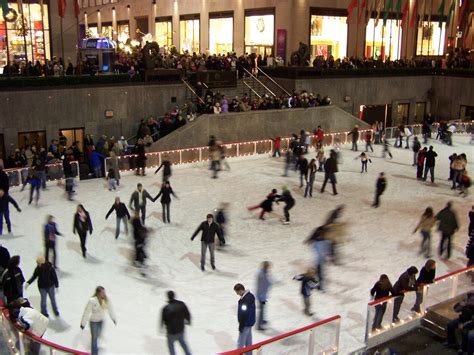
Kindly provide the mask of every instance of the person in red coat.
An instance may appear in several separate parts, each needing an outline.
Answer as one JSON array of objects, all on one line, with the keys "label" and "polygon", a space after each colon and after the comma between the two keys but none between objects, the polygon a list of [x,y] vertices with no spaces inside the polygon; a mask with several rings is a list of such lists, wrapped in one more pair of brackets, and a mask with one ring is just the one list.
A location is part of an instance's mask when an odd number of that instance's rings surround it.
[{"label": "person in red coat", "polygon": [[425,160],[425,154],[427,151],[427,147],[425,147],[418,152],[417,161],[417,180],[422,180],[423,173]]},{"label": "person in red coat", "polygon": [[318,127],[315,133],[316,137],[316,144],[321,143],[321,144],[323,143],[324,135],[324,130],[320,127],[322,126],[318,126]]},{"label": "person in red coat", "polygon": [[281,143],[281,137],[277,137],[274,139],[271,138],[271,139],[273,143],[273,153],[272,157],[276,157],[278,154],[278,157],[281,157],[281,151],[280,153]]},{"label": "person in red coat", "polygon": [[366,145],[365,152],[368,152],[369,147],[372,153],[373,152],[374,152],[372,145],[372,132],[369,130],[368,130],[365,135],[365,139]]}]

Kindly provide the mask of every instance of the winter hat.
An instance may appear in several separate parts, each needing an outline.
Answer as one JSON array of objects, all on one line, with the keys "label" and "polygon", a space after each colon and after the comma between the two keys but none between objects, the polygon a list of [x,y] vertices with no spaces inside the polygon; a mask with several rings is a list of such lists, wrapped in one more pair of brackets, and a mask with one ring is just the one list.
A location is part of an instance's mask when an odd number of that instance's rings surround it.
[{"label": "winter hat", "polygon": [[285,185],[283,186],[282,187],[283,192],[284,191],[288,191],[288,187]]}]

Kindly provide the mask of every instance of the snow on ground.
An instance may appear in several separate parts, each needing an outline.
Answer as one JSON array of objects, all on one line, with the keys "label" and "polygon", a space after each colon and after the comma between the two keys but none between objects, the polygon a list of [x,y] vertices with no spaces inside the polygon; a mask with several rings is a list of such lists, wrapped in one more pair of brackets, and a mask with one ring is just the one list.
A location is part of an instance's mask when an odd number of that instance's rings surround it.
[{"label": "snow on ground", "polygon": [[[454,240],[454,254],[449,262],[438,260],[438,275],[465,266],[464,248],[467,241],[467,214],[473,199],[460,197],[450,189],[448,178],[448,157],[452,152],[467,153],[471,173],[473,156],[468,137],[457,136],[452,147],[433,142],[438,154],[435,185],[416,181],[411,150],[392,148],[393,160],[380,159],[381,146],[375,146],[368,174],[360,174],[360,160],[355,160],[356,154],[345,147],[342,152],[343,160],[337,175],[339,195],[333,196],[329,185],[325,194],[319,194],[323,173],[317,173],[314,198],[304,199],[297,174],[282,178],[283,160],[266,156],[230,160],[231,172],[221,172],[218,180],[212,180],[206,163],[175,167],[171,181],[179,198],[171,203],[171,225],[162,224],[160,203],[148,204],[147,226],[153,229],[149,239],[149,277],[143,278],[131,264],[133,249],[131,235],[114,240],[115,214],[105,221],[105,215],[117,194],[127,203],[139,180],[153,196],[159,191],[161,175],[153,175],[150,168],[146,177],[124,176],[118,193],[108,191],[103,180],[80,181],[75,203],[67,201],[61,187],[51,183],[42,195],[38,208],[27,205],[28,193],[14,188],[12,194],[24,210],[20,215],[12,208],[13,234],[1,236],[2,242],[12,253],[22,255],[22,268],[26,278],[30,278],[35,266],[35,258],[43,252],[42,227],[47,214],[53,214],[64,237],[58,237],[58,265],[60,272],[60,287],[57,296],[61,319],[52,318],[44,338],[66,346],[89,351],[90,335],[88,328],[81,332],[79,325],[84,307],[97,285],[105,287],[117,313],[118,323],[116,327],[108,320],[100,344],[103,354],[167,354],[166,336],[157,329],[161,309],[166,303],[166,290],[175,290],[177,298],[186,302],[192,314],[192,325],[185,330],[193,354],[208,354],[234,349],[238,333],[236,306],[238,299],[233,290],[234,283],[240,282],[251,289],[255,289],[255,275],[260,263],[265,260],[273,261],[272,275],[279,281],[271,291],[267,311],[270,328],[265,332],[254,331],[254,343],[337,314],[342,315],[341,353],[345,354],[363,346],[367,302],[370,289],[381,273],[387,273],[393,282],[411,265],[421,268],[425,260],[418,253],[420,236],[411,234],[425,207],[431,206],[437,211],[452,199],[461,227]],[[347,233],[347,243],[340,248],[342,266],[329,265],[327,269],[327,293],[314,292],[312,298],[315,314],[312,319],[303,315],[298,283],[291,278],[313,264],[312,250],[301,242],[326,218],[329,211],[343,202],[347,206],[343,219],[350,224]],[[223,201],[231,202],[227,245],[224,250],[216,252],[217,271],[201,272],[199,265],[200,253],[200,237],[191,242],[190,237],[204,217]],[[281,225],[282,203],[274,209],[275,214],[263,221],[258,220],[257,214],[248,212],[246,207],[261,202],[272,188],[280,189],[287,184],[296,199],[296,206],[291,210],[292,224],[288,226]],[[79,238],[72,234],[73,215],[78,203],[82,203],[91,214],[95,232],[88,239],[88,258],[84,260],[80,254]],[[381,170],[387,173],[388,186],[378,209],[371,208],[376,177]],[[35,284],[24,293],[39,310],[39,294]],[[440,236],[436,231],[433,236],[433,249],[437,247]]]}]

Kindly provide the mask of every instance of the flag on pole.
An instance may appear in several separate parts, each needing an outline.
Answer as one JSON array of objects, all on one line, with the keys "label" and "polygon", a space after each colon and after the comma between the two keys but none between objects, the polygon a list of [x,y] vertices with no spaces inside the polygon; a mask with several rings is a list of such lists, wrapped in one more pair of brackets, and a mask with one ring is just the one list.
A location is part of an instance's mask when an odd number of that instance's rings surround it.
[{"label": "flag on pole", "polygon": [[[414,0],[414,2],[412,10],[410,20],[410,24],[408,25],[412,28],[414,27],[415,21],[418,14],[417,7],[417,0]],[[409,1],[410,0],[407,0],[407,4]]]},{"label": "flag on pole", "polygon": [[452,15],[454,11],[455,7],[455,1],[457,0],[452,0],[451,6],[450,7],[448,11],[448,13],[446,25],[448,27],[450,23]]},{"label": "flag on pole", "polygon": [[375,27],[377,27],[379,20],[382,8],[384,5],[383,0],[375,0],[377,1],[376,5],[376,9],[377,13],[375,21]]},{"label": "flag on pole", "polygon": [[351,0],[351,1],[347,9],[348,14],[347,17],[347,23],[349,23],[352,13],[354,9],[357,5],[357,0]]},{"label": "flag on pole", "polygon": [[397,0],[396,9],[396,16],[397,22],[400,18],[401,10],[401,1],[403,0]]},{"label": "flag on pole", "polygon": [[364,12],[365,8],[367,4],[367,0],[362,0],[362,3],[360,9],[358,11],[358,22],[359,24],[361,19]]},{"label": "flag on pole", "polygon": [[58,13],[60,17],[64,18],[65,14],[66,4],[66,0],[58,0]]},{"label": "flag on pole", "polygon": [[386,26],[387,21],[391,11],[393,10],[393,0],[389,0],[387,6],[384,10],[384,16],[383,25]]},{"label": "flag on pole", "polygon": [[74,2],[74,14],[76,18],[78,18],[80,14],[79,0],[73,0]]},{"label": "flag on pole", "polygon": [[444,16],[445,0],[442,0],[442,1],[439,7],[438,12],[438,23],[440,28],[442,27],[443,17]]},{"label": "flag on pole", "polygon": [[375,6],[375,0],[368,0],[367,11],[366,24],[367,24],[372,15],[373,10],[374,12]]},{"label": "flag on pole", "polygon": [[409,17],[409,4],[410,0],[406,0],[402,13],[401,24],[400,26],[403,27],[407,18],[408,15]]},{"label": "flag on pole", "polygon": [[462,21],[463,16],[465,11],[468,6],[468,1],[470,0],[463,0],[463,1],[458,17],[458,26],[460,26]]}]

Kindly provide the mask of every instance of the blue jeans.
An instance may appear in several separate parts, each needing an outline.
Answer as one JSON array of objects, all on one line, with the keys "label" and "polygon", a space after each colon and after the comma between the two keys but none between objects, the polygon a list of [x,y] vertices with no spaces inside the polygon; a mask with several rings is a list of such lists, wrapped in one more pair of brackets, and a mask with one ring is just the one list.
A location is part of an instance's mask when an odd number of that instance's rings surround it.
[{"label": "blue jeans", "polygon": [[430,173],[431,181],[432,182],[434,182],[434,167],[435,166],[431,167],[425,165],[424,176],[423,175],[423,180],[427,180],[428,172]]},{"label": "blue jeans", "polygon": [[98,355],[98,338],[100,337],[103,323],[102,321],[96,322],[92,322],[91,320],[90,324],[91,336],[91,355]]},{"label": "blue jeans", "polygon": [[98,178],[102,177],[102,172],[101,167],[99,164],[98,166],[94,166],[93,168],[93,172],[95,177]]},{"label": "blue jeans", "polygon": [[48,317],[47,304],[47,296],[49,295],[51,302],[53,310],[56,315],[59,314],[55,298],[55,291],[54,287],[50,287],[48,288],[39,288],[39,290],[41,297],[41,312],[44,316]]},{"label": "blue jeans", "polygon": [[[252,328],[253,327],[249,326],[248,327],[244,327],[242,331],[239,334],[237,345],[238,349],[246,347],[252,345]],[[245,354],[250,354],[253,352],[248,352]]]},{"label": "blue jeans", "polygon": [[38,174],[41,181],[41,187],[44,189],[46,189],[46,173],[43,169],[43,171],[38,171]]},{"label": "blue jeans", "polygon": [[307,197],[308,194],[311,198],[312,197],[313,187],[315,178],[315,174],[310,174],[309,179],[308,179],[305,191],[304,197]]},{"label": "blue jeans", "polygon": [[8,206],[7,209],[5,211],[1,212],[0,213],[0,235],[2,235],[3,231],[3,219],[5,219],[8,231],[9,233],[11,230],[11,224],[9,215],[9,211]]},{"label": "blue jeans", "polygon": [[190,355],[191,353],[184,339],[184,333],[180,333],[178,334],[168,334],[167,337],[168,347],[170,355],[175,355],[174,342],[178,341],[186,355]]},{"label": "blue jeans", "polygon": [[125,227],[125,231],[127,235],[128,233],[128,223],[127,216],[126,216],[119,218],[118,216],[116,219],[116,229],[115,238],[117,239],[120,234],[120,224],[123,220]]}]

